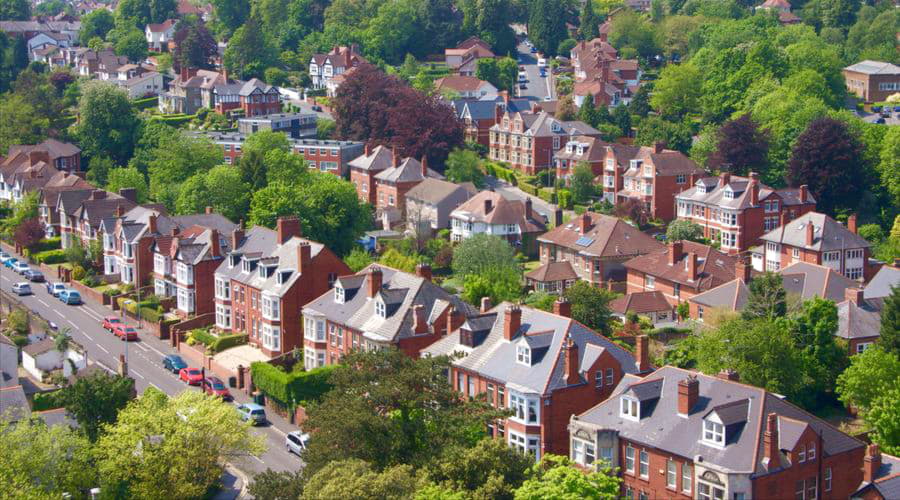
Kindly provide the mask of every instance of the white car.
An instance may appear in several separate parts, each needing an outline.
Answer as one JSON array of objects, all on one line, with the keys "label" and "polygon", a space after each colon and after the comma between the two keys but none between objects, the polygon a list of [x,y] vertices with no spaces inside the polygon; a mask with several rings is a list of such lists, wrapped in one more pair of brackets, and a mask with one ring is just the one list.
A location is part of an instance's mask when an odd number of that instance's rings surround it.
[{"label": "white car", "polygon": [[539,68],[541,68],[546,67],[547,63],[545,58],[539,58],[537,64]]},{"label": "white car", "polygon": [[309,434],[298,431],[292,431],[286,435],[285,442],[288,453],[293,453],[299,456],[303,451],[307,449],[310,437]]},{"label": "white car", "polygon": [[12,292],[20,296],[25,295],[31,295],[32,291],[29,283],[25,282],[21,282],[19,283],[15,283],[12,287]]},{"label": "white car", "polygon": [[20,261],[15,264],[14,263],[13,269],[16,273],[21,274],[30,269],[30,267],[27,263]]}]

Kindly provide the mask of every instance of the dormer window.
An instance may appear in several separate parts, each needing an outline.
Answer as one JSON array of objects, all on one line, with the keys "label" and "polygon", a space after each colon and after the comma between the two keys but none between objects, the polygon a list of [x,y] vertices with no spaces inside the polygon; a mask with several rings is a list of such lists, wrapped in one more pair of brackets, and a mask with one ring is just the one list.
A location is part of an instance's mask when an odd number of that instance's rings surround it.
[{"label": "dormer window", "polygon": [[529,346],[524,344],[517,345],[517,362],[531,367],[531,350]]},{"label": "dormer window", "polygon": [[724,446],[725,440],[725,429],[722,424],[708,419],[704,419],[703,437],[703,441],[708,444],[711,444],[715,446]]},{"label": "dormer window", "polygon": [[734,198],[734,191],[729,188],[725,188],[727,189],[724,192],[724,198],[728,200],[733,200]]},{"label": "dormer window", "polygon": [[640,404],[638,400],[633,398],[623,396],[621,399],[621,410],[620,415],[625,418],[631,420],[639,421],[640,409]]},{"label": "dormer window", "polygon": [[375,302],[375,309],[376,315],[377,315],[382,318],[386,318],[386,307],[385,303],[379,300]]},{"label": "dormer window", "polygon": [[340,287],[335,287],[334,290],[334,298],[335,302],[341,304],[345,303],[345,292],[344,288]]},{"label": "dormer window", "polygon": [[243,258],[242,263],[242,272],[250,273],[251,269],[251,265],[249,260]]}]

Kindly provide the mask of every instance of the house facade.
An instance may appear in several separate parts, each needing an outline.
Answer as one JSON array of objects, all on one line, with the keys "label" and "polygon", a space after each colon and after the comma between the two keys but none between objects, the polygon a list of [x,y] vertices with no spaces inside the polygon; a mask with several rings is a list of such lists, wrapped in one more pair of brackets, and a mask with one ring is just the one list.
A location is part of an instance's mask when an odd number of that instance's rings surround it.
[{"label": "house facade", "polygon": [[887,97],[900,91],[900,66],[886,62],[865,60],[844,68],[842,72],[844,76],[847,90],[868,103],[885,101]]},{"label": "house facade", "polygon": [[454,48],[449,48],[445,49],[445,63],[452,72],[462,76],[474,76],[477,68],[477,60],[483,58],[494,58],[495,56],[491,49],[490,45],[476,37],[470,37]]},{"label": "house facade", "polygon": [[[292,139],[314,139],[316,136],[317,116],[313,113],[278,113],[264,115],[247,115],[247,117],[238,119],[238,132],[247,135],[261,131],[269,131],[282,132]],[[278,106],[280,111],[280,103]]]},{"label": "house facade", "polygon": [[553,154],[573,137],[580,136],[599,137],[601,133],[581,121],[562,121],[545,112],[515,111],[504,110],[502,115],[490,129],[489,142],[489,159],[506,162],[513,168],[529,175],[535,175],[538,171],[553,167]]},{"label": "house facade", "polygon": [[252,78],[241,86],[239,93],[239,106],[244,112],[244,117],[260,117],[277,114],[281,112],[281,94],[275,86],[269,85],[256,78]]},{"label": "house facade", "polygon": [[608,144],[596,137],[582,136],[576,136],[568,140],[563,147],[556,152],[554,156],[556,171],[556,177],[569,185],[576,166],[580,164],[585,164],[590,167],[594,177],[601,175],[603,163],[606,155],[606,148]]},{"label": "house facade", "polygon": [[527,198],[524,202],[517,200],[508,200],[499,193],[491,191],[481,191],[450,213],[451,231],[451,241],[459,242],[478,234],[489,234],[499,236],[525,255],[536,255],[538,249],[537,238],[546,231],[546,225],[533,210],[531,200]]},{"label": "house facade", "polygon": [[396,151],[381,145],[371,148],[366,144],[362,155],[349,162],[350,172],[350,180],[354,185],[360,200],[376,207],[377,195],[375,176],[394,165],[397,157],[396,165],[400,163]]},{"label": "house facade", "polygon": [[314,89],[327,89],[332,96],[338,85],[335,81],[335,77],[343,75],[367,61],[360,53],[358,45],[352,44],[348,46],[336,46],[328,54],[314,54],[309,63],[309,75]]},{"label": "house facade", "polygon": [[409,229],[418,235],[431,235],[439,230],[450,228],[450,215],[455,209],[474,196],[477,191],[472,183],[457,184],[443,180],[428,177],[407,192],[405,197],[406,203],[406,214],[405,218]]},{"label": "house facade", "polygon": [[152,52],[163,52],[168,51],[169,42],[174,40],[175,28],[178,22],[172,18],[161,23],[155,24],[148,24],[145,29],[145,36],[147,41],[148,49]]},{"label": "house facade", "polygon": [[[650,217],[670,221],[676,217],[675,204],[675,196],[691,187],[693,179],[701,177],[704,173],[693,161],[681,152],[665,149],[661,143],[656,143],[652,148],[644,147],[639,148],[635,157],[628,159],[628,166],[621,174],[622,187],[616,192],[616,204],[623,203],[629,200],[639,203]],[[615,155],[616,149],[609,148],[610,155]],[[617,185],[620,179],[616,178],[612,181]],[[614,166],[619,159],[614,157]]]},{"label": "house facade", "polygon": [[486,147],[490,146],[490,128],[500,121],[505,111],[524,111],[531,110],[532,104],[526,99],[511,99],[506,91],[500,91],[494,100],[479,100],[463,99],[451,101],[451,105],[456,111],[459,118],[463,123],[465,138],[468,141],[476,142]]}]

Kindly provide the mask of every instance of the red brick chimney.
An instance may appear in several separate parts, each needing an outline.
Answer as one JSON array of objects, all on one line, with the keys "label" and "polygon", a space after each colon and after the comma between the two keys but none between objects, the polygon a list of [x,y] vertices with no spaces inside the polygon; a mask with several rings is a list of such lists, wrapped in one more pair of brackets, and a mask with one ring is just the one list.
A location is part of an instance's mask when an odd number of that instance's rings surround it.
[{"label": "red brick chimney", "polygon": [[96,189],[92,191],[91,196],[91,200],[96,200],[105,199],[107,194],[108,193],[104,190],[100,189]]},{"label": "red brick chimney", "polygon": [[691,411],[696,405],[699,399],[699,382],[696,376],[692,375],[678,382],[678,415],[689,416]]},{"label": "red brick chimney", "polygon": [[366,156],[370,156],[370,146],[368,142],[364,144],[364,155]]},{"label": "red brick chimney", "polygon": [[799,198],[801,203],[806,203],[808,200],[808,185],[803,184],[799,188]]},{"label": "red brick chimney", "polygon": [[423,177],[428,177],[428,169],[427,156],[423,156],[421,162],[421,172]]},{"label": "red brick chimney", "polygon": [[723,369],[717,374],[717,378],[730,381],[734,381],[736,382],[740,380],[739,374],[737,372],[730,369]]},{"label": "red brick chimney", "polygon": [[676,264],[681,258],[683,254],[683,241],[675,241],[670,243],[669,242],[668,257],[668,265],[672,266]]},{"label": "red brick chimney", "polygon": [[653,146],[653,150],[655,154],[659,154],[663,152],[667,143],[660,141],[656,141]]},{"label": "red brick chimney", "polygon": [[170,235],[173,237],[177,236],[180,232],[180,228],[178,226],[174,225],[173,226],[170,231]]},{"label": "red brick chimney", "polygon": [[848,230],[855,234],[857,233],[857,214],[853,214],[848,217],[847,226]]},{"label": "red brick chimney", "polygon": [[205,214],[209,215],[213,214],[213,207],[209,206],[206,206],[205,209]]},{"label": "red brick chimney", "polygon": [[430,265],[425,263],[421,263],[416,266],[416,275],[419,277],[424,279],[428,281],[432,281],[432,269]]},{"label": "red brick chimney", "polygon": [[781,467],[781,458],[779,446],[779,439],[777,418],[777,414],[773,413],[768,413],[766,420],[766,426],[764,434],[764,453],[763,458],[768,470],[773,470]]},{"label": "red brick chimney", "polygon": [[649,339],[647,335],[640,335],[636,337],[635,352],[635,356],[637,363],[638,372],[641,373],[650,370],[649,353]]},{"label": "red brick chimney", "polygon": [[578,347],[569,335],[568,335],[564,345],[564,376],[568,385],[574,385],[581,382],[581,378],[579,374],[579,358]]},{"label": "red brick chimney", "polygon": [[368,274],[368,290],[367,288],[368,297],[371,298],[375,297],[377,293],[381,290],[383,282],[383,275],[381,269],[377,267],[372,267]]},{"label": "red brick chimney", "polygon": [[210,234],[210,252],[213,257],[218,257],[222,255],[221,249],[220,234],[217,229],[211,229]]},{"label": "red brick chimney", "polygon": [[688,281],[695,281],[698,276],[698,263],[697,254],[693,252],[689,252],[686,261],[685,265],[688,273]]},{"label": "red brick chimney", "polygon": [[391,150],[392,152],[392,166],[395,167],[399,166],[400,159],[398,154],[397,151],[396,146],[393,146]]},{"label": "red brick chimney", "polygon": [[723,187],[729,184],[730,182],[730,173],[726,172],[724,172],[720,174],[720,176],[719,187]]},{"label": "red brick chimney", "polygon": [[480,311],[481,313],[485,313],[489,311],[492,307],[492,302],[490,298],[491,297],[483,297],[481,298],[480,307]]},{"label": "red brick chimney", "polygon": [[278,242],[281,246],[295,236],[299,237],[302,233],[301,228],[301,223],[298,217],[291,216],[278,217],[276,230],[277,231]]},{"label": "red brick chimney", "polygon": [[150,214],[152,215],[149,215],[147,224],[149,233],[157,233],[157,216],[154,214]]},{"label": "red brick chimney", "polygon": [[524,201],[525,209],[525,219],[527,220],[531,220],[532,218],[532,202],[530,198],[526,198],[525,203]]},{"label": "red brick chimney", "polygon": [[428,332],[428,328],[424,305],[420,304],[413,305],[413,330],[415,334],[423,334]]},{"label": "red brick chimney", "polygon": [[579,228],[582,235],[586,234],[589,230],[591,226],[592,219],[588,213],[583,213],[579,220]]},{"label": "red brick chimney", "polygon": [[239,225],[233,229],[231,236],[231,249],[235,250],[239,247],[241,243],[244,238],[245,234],[243,226],[243,220]]},{"label": "red brick chimney", "polygon": [[511,305],[506,308],[504,315],[503,335],[506,340],[512,340],[517,333],[521,326],[521,308],[517,305]]},{"label": "red brick chimney", "polygon": [[845,289],[845,300],[849,301],[858,306],[862,304],[864,299],[864,291],[859,288],[851,288],[849,287]]},{"label": "red brick chimney", "polygon": [[735,278],[742,279],[745,283],[749,283],[751,276],[752,266],[739,259],[735,265]]},{"label": "red brick chimney", "polygon": [[601,78],[602,82],[607,83],[610,81],[610,61],[605,59],[601,63]]},{"label": "red brick chimney", "polygon": [[302,274],[305,270],[310,269],[311,271],[311,245],[307,242],[304,241],[299,244],[297,248],[298,255],[297,256],[297,269],[298,273]]},{"label": "red brick chimney", "polygon": [[565,317],[570,318],[571,316],[571,303],[564,297],[560,296],[553,304],[553,310],[554,314]]},{"label": "red brick chimney", "polygon": [[870,483],[877,479],[879,469],[880,469],[882,458],[878,444],[871,444],[867,446],[865,458],[864,459],[863,470],[864,474],[863,481],[866,483]]},{"label": "red brick chimney", "polygon": [[805,242],[807,246],[811,246],[813,244],[815,236],[815,230],[814,225],[810,218],[810,222],[806,226],[806,235]]},{"label": "red brick chimney", "polygon": [[123,217],[124,215],[124,207],[121,203],[116,206],[115,212],[115,216],[118,217]]},{"label": "red brick chimney", "polygon": [[493,208],[493,204],[492,199],[488,198],[484,200],[484,209],[485,215],[489,214]]},{"label": "red brick chimney", "polygon": [[753,207],[759,204],[759,183],[755,180],[751,180],[749,185],[750,197],[750,203]]}]

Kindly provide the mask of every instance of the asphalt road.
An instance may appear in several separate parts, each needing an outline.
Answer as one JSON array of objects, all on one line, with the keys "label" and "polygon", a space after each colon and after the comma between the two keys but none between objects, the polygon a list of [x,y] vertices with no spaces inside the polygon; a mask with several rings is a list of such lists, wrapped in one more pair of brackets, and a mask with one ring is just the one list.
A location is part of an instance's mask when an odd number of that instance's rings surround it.
[{"label": "asphalt road", "polygon": [[[180,381],[177,376],[162,367],[163,355],[176,353],[167,343],[140,329],[138,341],[123,342],[101,327],[103,317],[113,315],[111,309],[92,303],[85,303],[79,306],[65,305],[47,292],[43,283],[32,283],[33,295],[18,297],[22,303],[45,319],[53,322],[61,328],[68,327],[74,340],[86,348],[89,360],[115,373],[118,365],[118,357],[127,353],[129,375],[135,380],[136,389],[140,394],[151,385],[169,395],[176,395],[186,390],[199,390]],[[262,456],[249,456],[232,464],[250,476],[267,468],[280,471],[296,471],[302,466],[301,460],[295,455],[287,453],[285,446],[285,433],[297,429],[276,415],[269,415],[270,424],[256,428],[252,431],[265,437],[268,449]],[[13,271],[0,265],[0,285],[6,291],[10,291],[13,283],[26,280]],[[250,398],[242,390],[230,389],[237,402],[249,402]],[[132,320],[128,320],[129,325],[136,326]]]},{"label": "asphalt road", "polygon": [[543,102],[548,95],[552,101],[555,96],[552,81],[552,77],[549,66],[547,69],[547,77],[541,77],[539,69],[537,65],[538,55],[530,53],[530,47],[520,42],[517,47],[518,51],[518,61],[520,66],[524,66],[527,76],[526,89],[517,89],[519,97],[531,97]]}]

